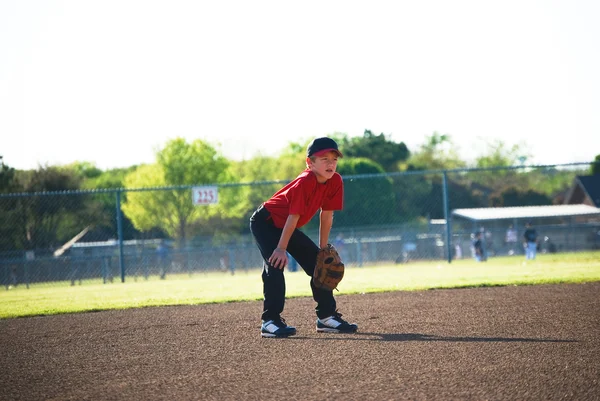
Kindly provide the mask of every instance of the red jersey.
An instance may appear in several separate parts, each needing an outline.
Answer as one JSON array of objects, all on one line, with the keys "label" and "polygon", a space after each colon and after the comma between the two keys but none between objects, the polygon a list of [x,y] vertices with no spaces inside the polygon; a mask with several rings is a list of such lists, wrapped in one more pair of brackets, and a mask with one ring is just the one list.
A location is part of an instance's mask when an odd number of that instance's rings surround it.
[{"label": "red jersey", "polygon": [[343,181],[341,175],[336,172],[331,179],[322,184],[317,181],[317,177],[311,170],[307,168],[295,179],[275,193],[268,201],[264,202],[265,208],[270,212],[275,226],[279,228],[283,228],[287,219],[290,214],[295,214],[300,215],[296,228],[300,228],[309,222],[319,209],[326,210],[342,210],[343,206]]}]

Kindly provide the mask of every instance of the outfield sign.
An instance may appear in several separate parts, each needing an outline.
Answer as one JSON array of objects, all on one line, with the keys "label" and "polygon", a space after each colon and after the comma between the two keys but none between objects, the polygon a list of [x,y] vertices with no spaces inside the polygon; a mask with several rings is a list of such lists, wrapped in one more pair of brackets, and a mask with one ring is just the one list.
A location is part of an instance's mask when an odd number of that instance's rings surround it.
[{"label": "outfield sign", "polygon": [[202,186],[200,187],[192,187],[192,196],[193,204],[197,206],[205,205],[218,204],[218,187],[214,186]]}]

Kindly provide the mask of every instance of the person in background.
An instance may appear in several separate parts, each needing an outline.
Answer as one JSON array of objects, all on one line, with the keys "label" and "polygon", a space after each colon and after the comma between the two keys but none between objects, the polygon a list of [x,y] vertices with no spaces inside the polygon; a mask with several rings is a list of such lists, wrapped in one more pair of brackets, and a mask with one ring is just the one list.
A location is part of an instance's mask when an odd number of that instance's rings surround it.
[{"label": "person in background", "polygon": [[514,228],[512,224],[508,226],[508,228],[505,235],[505,247],[506,245],[508,255],[512,255],[511,256],[515,254],[516,246],[518,239],[517,232]]},{"label": "person in background", "polygon": [[168,268],[168,259],[167,261],[168,253],[168,248],[165,240],[161,239],[156,249],[157,261],[159,268],[160,279],[162,280],[166,279],[166,275]]},{"label": "person in background", "polygon": [[527,222],[525,231],[523,235],[525,252],[526,256],[526,260],[534,260],[536,257],[538,239],[538,235],[536,230],[533,226],[531,222]]},{"label": "person in background", "polygon": [[484,253],[483,242],[482,238],[483,236],[481,231],[476,231],[474,235],[472,246],[473,248],[474,257],[477,262],[485,261]]},{"label": "person in background", "polygon": [[461,244],[456,243],[455,246],[454,258],[457,259],[462,259],[462,249],[460,245]]},{"label": "person in background", "polygon": [[338,252],[342,260],[343,261],[347,261],[347,253],[346,253],[344,237],[342,233],[339,233],[336,237],[334,242],[334,246]]},{"label": "person in background", "polygon": [[288,253],[288,258],[289,262],[288,265],[288,269],[290,272],[294,272],[298,271],[298,264],[296,260]]},{"label": "person in background", "polygon": [[491,231],[487,230],[486,230],[484,226],[481,226],[480,231],[481,231],[481,235],[482,247],[483,255],[482,260],[485,261],[488,259],[489,254],[495,255],[495,250],[493,244],[492,235]]}]

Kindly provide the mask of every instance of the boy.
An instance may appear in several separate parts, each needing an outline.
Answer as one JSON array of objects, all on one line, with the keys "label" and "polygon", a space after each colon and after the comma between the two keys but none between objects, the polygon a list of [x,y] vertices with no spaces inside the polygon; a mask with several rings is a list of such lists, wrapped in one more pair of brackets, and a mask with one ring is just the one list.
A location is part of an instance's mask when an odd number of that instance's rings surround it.
[{"label": "boy", "polygon": [[[317,313],[316,332],[341,333],[355,333],[358,326],[345,321],[337,311],[332,291],[315,288],[312,278],[319,249],[327,246],[335,210],[341,210],[343,206],[343,180],[336,170],[338,158],[343,156],[334,140],[327,137],[313,139],[307,148],[306,169],[295,179],[277,192],[257,209],[250,219],[250,228],[263,258],[263,269],[262,276],[264,297],[261,332],[261,337],[286,337],[296,334],[296,328],[287,325],[281,315],[284,308],[285,296],[285,282],[283,271],[288,262],[288,252],[311,278],[310,284]],[[319,247],[299,229],[311,220],[320,208]]]}]

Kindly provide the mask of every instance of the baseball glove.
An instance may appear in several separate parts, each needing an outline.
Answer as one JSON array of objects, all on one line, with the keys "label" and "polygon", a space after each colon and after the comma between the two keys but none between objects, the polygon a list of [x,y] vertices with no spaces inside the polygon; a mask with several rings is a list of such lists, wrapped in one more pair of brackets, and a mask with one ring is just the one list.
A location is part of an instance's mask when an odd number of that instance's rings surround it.
[{"label": "baseball glove", "polygon": [[338,253],[334,246],[329,244],[324,248],[320,249],[317,255],[317,260],[313,276],[313,282],[316,288],[331,290],[337,289],[337,286],[342,279],[344,274],[344,266]]}]

